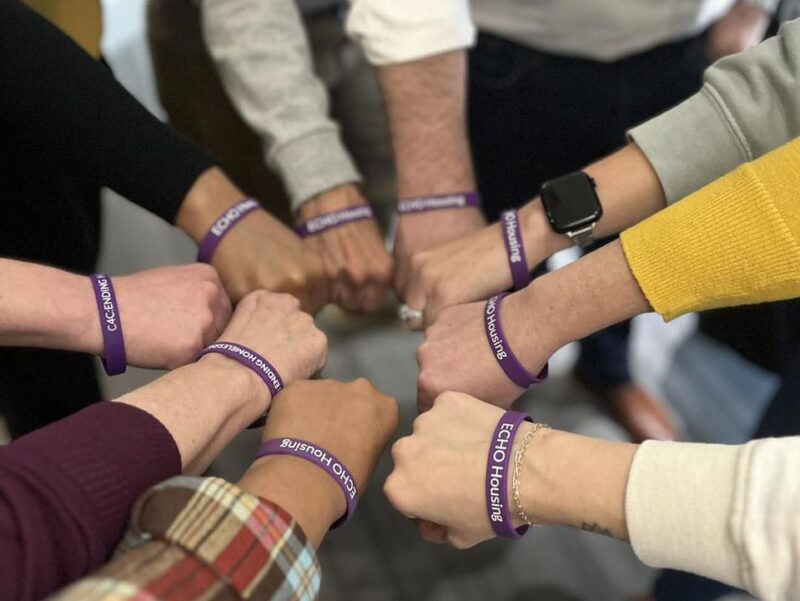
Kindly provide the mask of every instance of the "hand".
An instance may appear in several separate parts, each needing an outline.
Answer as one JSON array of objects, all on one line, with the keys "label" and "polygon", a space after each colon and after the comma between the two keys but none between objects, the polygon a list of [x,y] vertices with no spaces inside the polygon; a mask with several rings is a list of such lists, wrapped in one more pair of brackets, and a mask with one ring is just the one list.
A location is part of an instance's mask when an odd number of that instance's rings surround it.
[{"label": "hand", "polygon": [[[302,242],[310,254],[321,259],[331,295],[330,300],[348,311],[375,311],[383,305],[389,289],[393,268],[392,259],[385,249],[380,232],[374,220],[363,220],[340,226],[308,237]],[[298,211],[298,224],[322,214],[364,204],[365,200],[354,184],[342,186],[306,201]]]},{"label": "hand", "polygon": [[[154,269],[132,275],[112,278],[123,330],[127,360],[129,364],[145,368],[172,369],[193,362],[204,346],[215,340],[227,323],[231,313],[231,304],[214,269],[207,265],[196,264]],[[93,353],[102,354],[103,341],[99,322],[95,315],[91,332]],[[85,286],[88,300],[90,283],[86,277]]]},{"label": "hand", "polygon": [[[394,252],[396,269],[395,276],[395,289],[399,297],[405,302],[412,275],[412,259],[413,255],[426,251],[471,234],[485,226],[485,220],[479,209],[472,207],[448,209],[402,215],[399,219],[395,242]],[[413,305],[408,305],[417,310]]]},{"label": "hand", "polygon": [[[314,314],[328,302],[328,291],[321,260],[315,254],[306,252],[300,239],[289,229],[266,212],[257,211],[247,216],[225,235],[215,252],[212,262],[232,300],[236,303],[253,290],[265,289],[275,292],[286,292],[300,299],[303,310]],[[225,210],[243,199],[244,194],[216,167],[203,173],[194,184],[181,205],[176,218],[176,224],[199,243],[213,223]]]},{"label": "hand", "polygon": [[[413,256],[411,263],[411,273],[407,287],[406,301],[409,307],[424,311],[424,324],[409,323],[410,327],[426,327],[433,323],[444,308],[449,306],[483,300],[511,288],[512,278],[500,223],[495,223],[469,235]],[[529,271],[560,247],[558,239],[548,225],[540,204],[532,201],[519,210],[523,243]]]},{"label": "hand", "polygon": [[[484,325],[484,302],[448,307],[427,331],[425,341],[418,350],[417,355],[419,365],[418,404],[420,412],[427,411],[438,395],[446,391],[456,391],[470,394],[503,408],[508,408],[524,391],[510,380],[497,361],[487,338]],[[533,374],[539,373],[549,357],[549,353],[542,352],[543,346],[538,330],[530,326],[523,293],[518,292],[505,298],[501,304],[499,316],[509,345],[522,364]]]},{"label": "hand", "polygon": [[299,299],[303,310],[312,314],[318,312],[328,301],[328,288],[320,258],[306,249],[297,235],[266,212],[259,211],[248,216],[235,226],[222,241],[216,251],[212,261],[233,301],[237,302],[250,292],[260,289],[291,294]]},{"label": "hand", "polygon": [[[279,294],[261,290],[249,294],[240,301],[228,325],[220,336],[219,340],[241,344],[264,356],[277,370],[286,386],[295,381],[309,378],[323,367],[327,353],[327,340],[325,334],[316,327],[312,318],[301,310],[298,299],[288,294]],[[268,396],[267,388],[259,379],[260,386]]]},{"label": "hand", "polygon": [[714,60],[749,49],[762,41],[769,25],[771,16],[761,9],[738,1],[724,17],[712,26],[709,32],[708,43],[708,52],[710,56]]},{"label": "hand", "polygon": [[[486,466],[492,434],[504,411],[464,394],[449,392],[437,397],[432,409],[415,420],[412,435],[398,440],[392,448],[394,469],[384,484],[384,491],[391,504],[402,514],[413,519],[419,519],[418,526],[421,536],[430,542],[447,543],[458,548],[466,548],[495,536],[488,518],[485,497]],[[520,441],[531,424],[522,424],[514,442]],[[509,503],[513,499],[509,480]]]},{"label": "hand", "polygon": [[[298,382],[287,388],[274,402],[263,435],[263,440],[285,437],[299,438],[317,444],[340,459],[354,476],[359,493],[363,494],[380,455],[398,426],[398,408],[396,402],[373,387],[367,380],[360,379],[347,384],[329,380]],[[317,467],[299,458],[283,456],[268,456],[255,462],[240,484],[244,489],[272,500],[290,512],[298,521],[314,544],[318,544],[332,523],[346,512],[346,503],[341,489],[328,475]]]}]

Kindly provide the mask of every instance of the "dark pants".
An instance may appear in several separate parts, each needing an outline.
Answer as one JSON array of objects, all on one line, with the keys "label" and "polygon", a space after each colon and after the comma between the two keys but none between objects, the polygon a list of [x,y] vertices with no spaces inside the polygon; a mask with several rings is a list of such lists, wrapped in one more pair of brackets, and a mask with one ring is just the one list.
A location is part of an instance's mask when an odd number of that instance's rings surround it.
[{"label": "dark pants", "polygon": [[[42,263],[86,274],[93,271],[99,251],[100,221],[99,191],[97,187],[80,182],[69,169],[21,136],[17,138],[6,130],[0,142],[0,188],[3,192],[3,201],[0,205],[0,256]],[[0,412],[5,418],[11,434],[16,437],[71,414],[100,399],[97,377],[93,358],[87,355],[55,351],[32,349],[0,348]]]},{"label": "dark pants", "polygon": [[[702,82],[702,73],[708,64],[703,36],[663,46],[613,63],[605,63],[544,53],[483,32],[470,56],[469,99],[469,126],[479,186],[484,198],[487,217],[494,221],[503,209],[519,206],[535,196],[545,181],[579,169],[625,145],[627,130],[679,103],[698,90]],[[628,352],[629,322],[612,327],[584,340],[579,368],[586,376],[602,385],[615,386],[629,381]]]}]

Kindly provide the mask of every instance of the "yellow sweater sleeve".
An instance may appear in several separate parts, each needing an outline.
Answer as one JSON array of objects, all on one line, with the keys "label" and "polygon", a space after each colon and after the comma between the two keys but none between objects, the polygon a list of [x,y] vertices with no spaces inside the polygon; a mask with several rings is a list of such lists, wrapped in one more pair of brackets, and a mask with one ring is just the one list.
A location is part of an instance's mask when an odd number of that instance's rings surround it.
[{"label": "yellow sweater sleeve", "polygon": [[641,288],[654,310],[668,320],[689,312],[729,306],[775,301],[800,297],[800,137],[753,162],[748,163],[623,233],[621,241],[628,263]]}]

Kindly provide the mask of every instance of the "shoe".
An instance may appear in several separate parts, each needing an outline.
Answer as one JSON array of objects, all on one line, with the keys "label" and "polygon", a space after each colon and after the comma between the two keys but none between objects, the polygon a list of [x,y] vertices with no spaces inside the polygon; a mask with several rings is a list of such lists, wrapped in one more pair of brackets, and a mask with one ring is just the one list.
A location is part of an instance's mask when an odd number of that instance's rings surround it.
[{"label": "shoe", "polygon": [[618,422],[630,435],[634,442],[642,442],[646,440],[675,441],[681,439],[681,434],[668,410],[660,400],[646,391],[636,383],[630,382],[615,387],[606,387],[595,384],[576,374],[577,379],[592,392],[601,399],[604,405]]}]

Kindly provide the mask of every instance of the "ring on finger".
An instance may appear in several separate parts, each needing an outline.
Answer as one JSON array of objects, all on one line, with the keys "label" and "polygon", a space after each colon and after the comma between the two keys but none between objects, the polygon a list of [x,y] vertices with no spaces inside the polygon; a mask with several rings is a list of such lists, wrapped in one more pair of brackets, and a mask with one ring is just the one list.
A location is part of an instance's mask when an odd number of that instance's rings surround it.
[{"label": "ring on finger", "polygon": [[403,303],[398,310],[398,314],[401,319],[406,322],[418,320],[419,321],[423,320],[424,315],[422,310],[414,309]]}]

